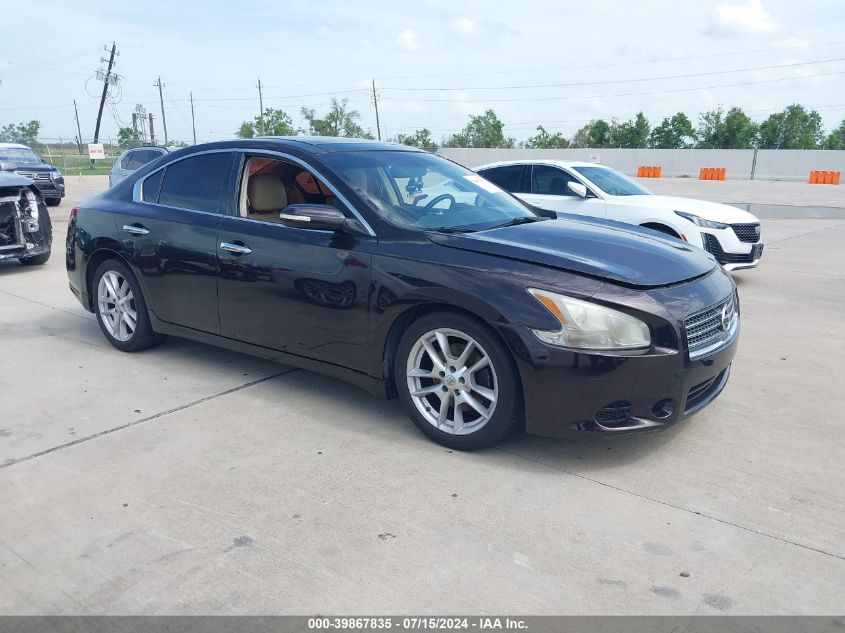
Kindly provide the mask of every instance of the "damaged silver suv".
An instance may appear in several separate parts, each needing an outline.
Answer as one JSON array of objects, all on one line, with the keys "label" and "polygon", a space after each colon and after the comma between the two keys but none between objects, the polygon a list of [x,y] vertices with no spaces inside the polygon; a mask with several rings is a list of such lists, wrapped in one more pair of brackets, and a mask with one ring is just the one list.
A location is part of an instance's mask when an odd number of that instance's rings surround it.
[{"label": "damaged silver suv", "polygon": [[18,259],[23,265],[40,265],[47,262],[51,254],[52,232],[51,222],[43,198],[32,180],[9,171],[12,166],[0,163],[0,261],[8,259]]}]

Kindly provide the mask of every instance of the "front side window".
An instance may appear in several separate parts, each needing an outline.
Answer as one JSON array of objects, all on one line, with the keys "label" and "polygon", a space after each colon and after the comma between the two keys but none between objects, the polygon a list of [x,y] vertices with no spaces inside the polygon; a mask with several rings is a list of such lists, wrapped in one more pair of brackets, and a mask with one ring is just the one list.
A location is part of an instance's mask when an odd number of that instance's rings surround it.
[{"label": "front side window", "polygon": [[186,158],[170,164],[166,168],[158,199],[158,204],[186,209],[217,213],[221,212],[219,202],[222,189],[230,168],[232,152],[216,152]]},{"label": "front side window", "polygon": [[610,168],[597,166],[577,166],[572,168],[590,181],[601,190],[610,195],[620,196],[643,195],[652,195],[650,191],[646,189],[628,177]]},{"label": "front side window", "polygon": [[532,187],[531,192],[535,194],[566,196],[571,196],[575,195],[567,186],[569,182],[578,182],[576,178],[562,169],[556,167],[544,165],[534,165],[532,169]]},{"label": "front side window", "polygon": [[255,156],[247,159],[243,172],[240,202],[240,213],[241,217],[268,222],[281,222],[279,214],[289,204],[311,204],[337,206],[337,202],[335,196],[322,181],[309,171],[294,163],[272,158]]},{"label": "front side window", "polygon": [[482,176],[510,193],[529,193],[528,189],[525,185],[525,180],[523,177],[525,169],[524,165],[507,165],[483,170],[479,172]]},{"label": "front side window", "polygon": [[419,230],[482,230],[521,218],[536,219],[536,215],[501,188],[477,174],[440,157],[422,152],[377,150],[356,152],[335,152],[320,158],[332,169],[385,219],[393,224]]}]

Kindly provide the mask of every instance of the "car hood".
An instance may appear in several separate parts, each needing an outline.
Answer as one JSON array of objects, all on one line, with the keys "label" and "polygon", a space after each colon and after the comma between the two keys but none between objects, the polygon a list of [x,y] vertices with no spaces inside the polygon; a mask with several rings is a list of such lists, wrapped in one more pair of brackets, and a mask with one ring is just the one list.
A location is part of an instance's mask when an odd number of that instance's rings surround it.
[{"label": "car hood", "polygon": [[12,172],[0,171],[0,187],[28,187],[33,185],[33,181],[25,177]]},{"label": "car hood", "polygon": [[588,275],[632,287],[643,288],[671,285],[704,275],[718,266],[713,257],[704,251],[671,237],[664,237],[652,231],[626,224],[604,220],[584,219],[557,219],[464,234],[429,234],[432,241],[445,246],[523,261]]},{"label": "car hood", "polygon": [[16,165],[14,170],[32,173],[52,172],[57,170],[57,168],[53,166],[45,164],[40,164],[36,165]]},{"label": "car hood", "polygon": [[616,196],[612,197],[614,204],[653,208],[670,211],[679,211],[693,214],[708,220],[725,223],[759,223],[758,218],[752,214],[733,206],[690,198],[656,195],[638,195],[634,196]]}]

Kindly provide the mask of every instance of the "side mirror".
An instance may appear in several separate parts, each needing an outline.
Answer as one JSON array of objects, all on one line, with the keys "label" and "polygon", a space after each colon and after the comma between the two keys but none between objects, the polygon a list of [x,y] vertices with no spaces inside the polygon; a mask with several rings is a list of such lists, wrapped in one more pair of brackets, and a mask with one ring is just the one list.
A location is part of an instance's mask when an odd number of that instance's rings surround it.
[{"label": "side mirror", "polygon": [[279,216],[282,223],[287,226],[304,229],[337,231],[341,230],[354,234],[368,234],[358,221],[347,217],[335,207],[329,205],[309,204],[293,204],[287,206],[281,211]]},{"label": "side mirror", "polygon": [[581,198],[586,198],[588,194],[587,187],[581,183],[571,181],[567,183],[567,188],[573,193],[577,196]]}]

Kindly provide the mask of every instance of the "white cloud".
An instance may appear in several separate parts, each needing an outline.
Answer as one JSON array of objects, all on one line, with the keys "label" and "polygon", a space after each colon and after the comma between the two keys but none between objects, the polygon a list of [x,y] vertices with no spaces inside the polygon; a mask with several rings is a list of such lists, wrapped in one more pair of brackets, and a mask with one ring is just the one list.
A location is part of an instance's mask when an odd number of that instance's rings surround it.
[{"label": "white cloud", "polygon": [[456,18],[452,23],[452,29],[458,33],[469,34],[478,30],[478,23],[466,17]]},{"label": "white cloud", "polygon": [[318,34],[324,37],[331,35],[332,31],[332,29],[324,25],[319,27],[318,28]]},{"label": "white cloud", "polygon": [[708,35],[720,36],[743,33],[760,33],[770,31],[778,25],[770,14],[764,8],[761,0],[748,0],[744,2],[734,3],[725,2],[717,5],[710,16],[709,22],[702,32]]},{"label": "white cloud", "polygon": [[417,33],[412,29],[403,29],[398,35],[396,39],[397,44],[402,48],[409,51],[417,50],[419,46],[418,42]]}]

